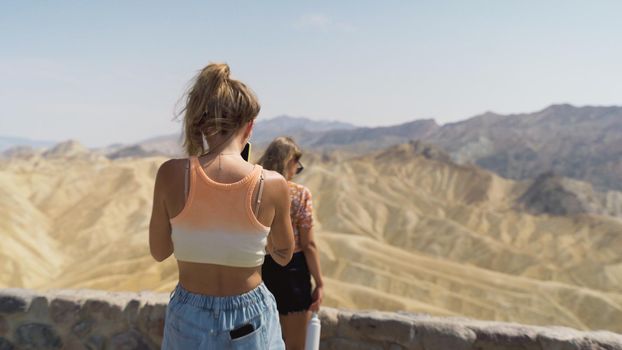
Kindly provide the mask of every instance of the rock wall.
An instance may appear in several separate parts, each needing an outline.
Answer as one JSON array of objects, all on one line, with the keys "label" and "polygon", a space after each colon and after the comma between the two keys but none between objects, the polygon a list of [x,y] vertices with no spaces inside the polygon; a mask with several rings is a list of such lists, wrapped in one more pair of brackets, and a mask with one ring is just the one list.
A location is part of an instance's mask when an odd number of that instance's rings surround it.
[{"label": "rock wall", "polygon": [[[169,296],[161,293],[122,293],[91,290],[60,290],[44,292],[20,289],[0,289],[0,350],[25,349],[158,349],[161,342],[166,304]],[[323,308],[320,314],[322,322],[322,349],[352,349],[483,350],[549,350],[622,350],[622,335],[605,331],[583,332],[563,327],[539,327],[497,322],[480,321],[463,318],[440,318],[422,314],[394,313],[371,311],[351,311]]]}]

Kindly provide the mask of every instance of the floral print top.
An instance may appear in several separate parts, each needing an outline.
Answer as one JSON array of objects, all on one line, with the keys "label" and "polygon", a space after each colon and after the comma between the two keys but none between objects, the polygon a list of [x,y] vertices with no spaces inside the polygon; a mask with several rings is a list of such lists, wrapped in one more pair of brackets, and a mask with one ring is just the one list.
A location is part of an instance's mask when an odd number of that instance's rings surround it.
[{"label": "floral print top", "polygon": [[302,251],[300,243],[300,233],[306,234],[310,231],[313,225],[312,212],[312,203],[311,192],[305,186],[291,182],[288,182],[291,202],[290,213],[293,230],[295,241],[295,248],[294,252]]}]

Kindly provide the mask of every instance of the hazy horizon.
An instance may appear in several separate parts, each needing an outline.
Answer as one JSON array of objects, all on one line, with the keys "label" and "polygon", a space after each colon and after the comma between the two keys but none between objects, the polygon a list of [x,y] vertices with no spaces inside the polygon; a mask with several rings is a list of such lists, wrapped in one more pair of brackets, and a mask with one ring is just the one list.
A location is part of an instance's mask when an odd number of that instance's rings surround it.
[{"label": "hazy horizon", "polygon": [[[277,118],[284,117],[303,119],[319,122],[337,122],[349,124],[355,127],[377,127],[394,126],[419,120],[430,119],[434,120],[439,126],[465,121],[474,117],[487,113],[493,113],[503,115],[528,114],[537,112],[554,105],[561,105],[569,103],[552,103],[539,109],[531,111],[522,111],[504,114],[489,110],[477,114],[453,121],[442,123],[433,118],[419,118],[392,124],[378,125],[363,125],[346,122],[335,119],[317,119],[304,116],[297,116],[284,114],[258,119],[259,122],[272,120]],[[18,139],[55,144],[71,140],[76,140],[87,147],[94,148],[106,147],[117,144],[130,144],[137,143],[159,137],[173,135],[181,133],[181,122],[177,123],[178,128],[169,132],[151,135],[138,139],[132,140],[125,142],[110,142],[100,145],[94,145],[82,142],[79,137],[69,137],[62,139],[36,139],[25,136],[0,134],[0,138],[13,139]],[[579,105],[569,104],[575,108],[590,107],[617,107],[622,108],[622,105]]]},{"label": "hazy horizon", "polygon": [[234,4],[187,1],[182,4],[138,3],[23,2],[3,4],[0,13],[0,105],[0,135],[58,141],[72,138],[93,147],[132,142],[177,131],[181,126],[172,120],[176,106],[193,75],[208,62],[224,61],[230,64],[233,75],[254,88],[262,104],[261,119],[285,114],[319,120],[333,120],[369,127],[398,124],[419,119],[435,119],[440,125],[458,121],[489,111],[506,114],[534,112],[552,104],[567,103],[574,105],[622,105],[618,91],[622,91],[622,46],[618,39],[622,33],[617,16],[622,10],[622,3],[614,1],[581,2],[553,1],[544,3],[532,1],[497,2],[481,0],[471,2],[443,1],[432,3],[413,2],[349,3],[316,2],[307,4],[238,2]]}]

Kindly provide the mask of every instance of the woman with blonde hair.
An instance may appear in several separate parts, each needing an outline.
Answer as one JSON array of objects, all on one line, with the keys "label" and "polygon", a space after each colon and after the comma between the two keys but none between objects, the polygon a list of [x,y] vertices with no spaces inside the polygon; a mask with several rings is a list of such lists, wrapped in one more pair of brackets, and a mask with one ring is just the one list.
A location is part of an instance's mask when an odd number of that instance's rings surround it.
[{"label": "woman with blonde hair", "polygon": [[[295,249],[291,262],[285,266],[279,264],[277,258],[268,255],[265,260],[262,269],[263,278],[267,287],[275,296],[285,343],[288,350],[303,349],[305,344],[306,332],[306,326],[312,312],[318,312],[323,296],[323,284],[317,247],[314,241],[311,192],[304,186],[290,181],[304,169],[300,161],[302,153],[298,145],[290,137],[279,137],[272,141],[259,161],[264,168],[276,171],[285,177],[288,181],[291,204],[290,214],[295,238]],[[311,293],[311,275],[315,283],[315,289]]]},{"label": "woman with blonde hair", "polygon": [[[149,243],[152,256],[159,262],[174,254],[178,265],[179,281],[171,296],[166,312],[162,349],[284,349],[274,297],[263,284],[260,269],[267,251],[278,265],[287,265],[291,258],[294,245],[292,227],[289,217],[289,185],[279,173],[248,163],[240,154],[251,135],[260,106],[253,92],[243,83],[230,77],[229,67],[225,64],[210,64],[200,71],[187,95],[183,112],[184,132],[184,145],[189,158],[168,160],[159,168],[155,183],[153,208],[149,230]],[[204,149],[204,139],[208,146]]]}]

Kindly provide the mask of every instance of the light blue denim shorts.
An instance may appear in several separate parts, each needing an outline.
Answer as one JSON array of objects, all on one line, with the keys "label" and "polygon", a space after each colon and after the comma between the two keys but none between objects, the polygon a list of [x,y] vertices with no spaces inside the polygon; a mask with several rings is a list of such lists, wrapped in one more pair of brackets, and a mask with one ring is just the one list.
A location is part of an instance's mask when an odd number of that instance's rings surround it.
[{"label": "light blue denim shorts", "polygon": [[[258,287],[242,295],[226,297],[215,297],[189,292],[179,284],[171,294],[171,299],[166,310],[166,314],[162,349],[167,350],[214,349],[286,349],[282,338],[275,298],[262,282]],[[252,324],[252,332],[233,339],[230,332],[243,327],[248,333],[251,328],[248,324]]]}]

